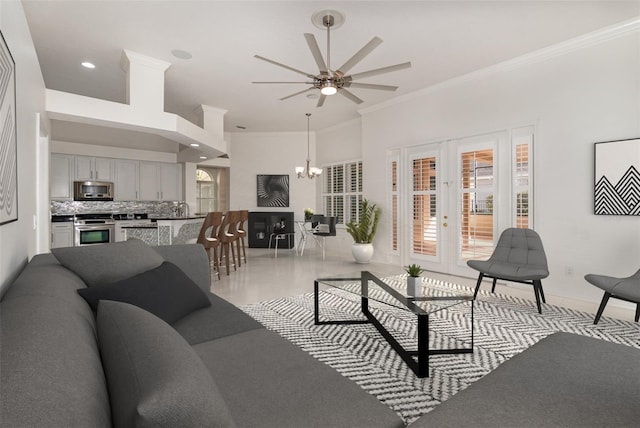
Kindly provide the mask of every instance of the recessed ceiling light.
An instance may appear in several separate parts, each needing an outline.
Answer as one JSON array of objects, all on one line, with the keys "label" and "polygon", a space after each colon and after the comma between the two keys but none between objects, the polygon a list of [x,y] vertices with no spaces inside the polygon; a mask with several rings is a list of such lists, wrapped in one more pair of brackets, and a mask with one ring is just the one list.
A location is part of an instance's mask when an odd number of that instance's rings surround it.
[{"label": "recessed ceiling light", "polygon": [[190,143],[190,146],[193,147],[198,147],[201,145],[197,143]]},{"label": "recessed ceiling light", "polygon": [[171,51],[172,55],[177,58],[187,60],[192,58],[192,54],[184,50],[179,49],[175,49]]},{"label": "recessed ceiling light", "polygon": [[89,69],[95,69],[96,67],[93,63],[86,61],[85,61],[81,63],[82,66]]},{"label": "recessed ceiling light", "polygon": [[207,159],[207,157],[205,156],[200,156],[200,159]]}]

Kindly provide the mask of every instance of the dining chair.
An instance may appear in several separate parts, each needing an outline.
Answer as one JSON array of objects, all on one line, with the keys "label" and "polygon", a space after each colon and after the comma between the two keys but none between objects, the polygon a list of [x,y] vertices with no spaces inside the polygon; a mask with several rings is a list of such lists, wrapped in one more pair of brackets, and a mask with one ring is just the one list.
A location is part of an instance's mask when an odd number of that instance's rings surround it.
[{"label": "dining chair", "polygon": [[336,227],[337,217],[333,216],[324,216],[320,218],[316,227],[312,229],[314,238],[321,238],[320,244],[322,249],[322,257],[325,261],[326,251],[326,237],[336,236]]}]

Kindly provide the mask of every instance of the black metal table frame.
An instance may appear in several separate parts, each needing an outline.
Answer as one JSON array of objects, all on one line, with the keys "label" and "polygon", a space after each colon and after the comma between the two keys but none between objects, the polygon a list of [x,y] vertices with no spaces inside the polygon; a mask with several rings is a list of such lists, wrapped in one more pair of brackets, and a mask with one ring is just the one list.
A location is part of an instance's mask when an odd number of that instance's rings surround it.
[{"label": "black metal table frame", "polygon": [[[439,354],[456,354],[473,353],[474,337],[474,301],[472,296],[430,297],[407,297],[388,285],[368,271],[361,271],[361,278],[319,278],[314,281],[314,325],[367,324],[373,324],[380,333],[413,372],[420,378],[429,377],[429,356]],[[435,301],[437,300],[462,300],[471,302],[471,348],[429,349],[429,313],[425,311],[414,303],[414,301]],[[371,280],[417,315],[417,329],[418,351],[410,351],[405,349],[369,310],[368,285],[368,280]],[[319,281],[357,281],[361,281],[361,310],[368,320],[346,320],[320,321],[319,288]]]}]

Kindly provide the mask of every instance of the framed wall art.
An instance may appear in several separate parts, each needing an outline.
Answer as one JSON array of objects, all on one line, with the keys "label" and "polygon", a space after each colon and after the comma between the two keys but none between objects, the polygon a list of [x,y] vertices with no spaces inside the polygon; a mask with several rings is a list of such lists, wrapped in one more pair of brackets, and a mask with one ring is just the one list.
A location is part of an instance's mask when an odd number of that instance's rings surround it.
[{"label": "framed wall art", "polygon": [[257,175],[257,207],[289,207],[289,175]]},{"label": "framed wall art", "polygon": [[594,210],[595,215],[623,215],[640,216],[640,138],[634,139],[596,143],[594,150],[595,169]]},{"label": "framed wall art", "polygon": [[18,220],[17,189],[17,157],[16,100],[15,63],[3,36],[0,31],[0,225]]}]

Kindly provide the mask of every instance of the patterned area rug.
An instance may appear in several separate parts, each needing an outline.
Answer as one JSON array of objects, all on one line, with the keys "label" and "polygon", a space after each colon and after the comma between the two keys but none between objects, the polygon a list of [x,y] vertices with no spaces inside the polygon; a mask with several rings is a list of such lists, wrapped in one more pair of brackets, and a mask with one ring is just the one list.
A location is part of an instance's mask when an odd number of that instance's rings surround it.
[{"label": "patterned area rug", "polygon": [[[313,325],[313,293],[273,300],[240,307],[248,314],[353,381],[395,411],[408,424],[479,379],[506,361],[548,335],[560,331],[580,334],[640,348],[640,324],[603,317],[597,325],[593,325],[593,315],[587,313],[550,305],[543,305],[543,315],[538,314],[535,302],[480,290],[474,309],[474,354],[432,355],[429,361],[430,378],[417,378],[371,324],[345,325]],[[471,321],[469,303],[464,303],[430,315],[430,347],[437,348],[468,345]],[[369,308],[404,347],[416,349],[416,316],[400,309],[370,301]],[[320,311],[324,320],[363,319],[360,309],[360,297],[340,290],[328,290],[320,293]],[[433,287],[449,290],[455,289],[464,294],[473,294],[473,289],[437,280],[430,280]],[[406,282],[403,276],[392,278],[400,283]]]}]

